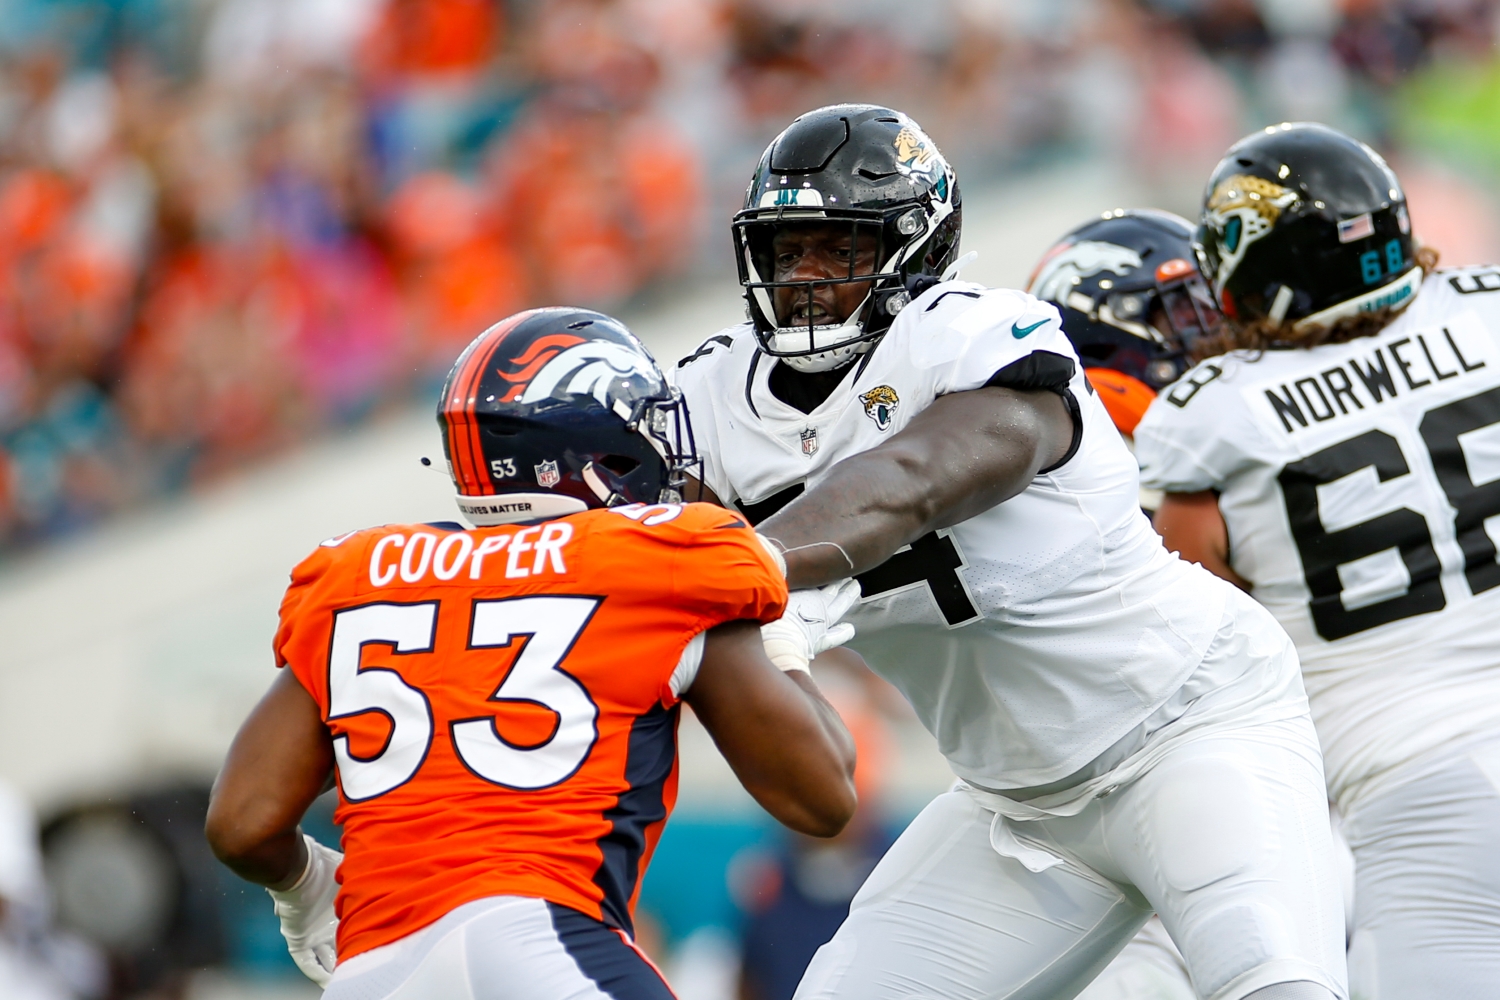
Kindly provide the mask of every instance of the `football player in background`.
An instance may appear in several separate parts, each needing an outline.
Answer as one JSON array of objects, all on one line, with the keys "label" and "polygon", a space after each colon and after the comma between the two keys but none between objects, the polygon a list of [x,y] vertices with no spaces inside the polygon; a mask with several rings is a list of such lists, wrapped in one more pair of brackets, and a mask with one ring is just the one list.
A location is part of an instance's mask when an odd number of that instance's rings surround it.
[{"label": "football player in background", "polygon": [[1041,257],[1028,283],[1027,292],[1057,307],[1066,335],[1074,346],[1088,378],[1120,432],[1128,438],[1160,389],[1177,380],[1190,366],[1191,352],[1199,340],[1216,329],[1222,317],[1197,266],[1192,244],[1193,224],[1173,213],[1152,209],[1114,209],[1071,230]]},{"label": "football player in background", "polygon": [[1276,616],[1296,641],[1327,766],[1328,786],[1356,861],[1355,909],[1349,955],[1352,992],[1371,1000],[1493,996],[1500,981],[1500,573],[1494,526],[1500,503],[1500,272],[1490,266],[1435,271],[1436,255],[1417,245],[1400,182],[1369,147],[1320,124],[1284,124],[1253,134],[1229,150],[1209,181],[1199,234],[1204,268],[1227,315],[1220,355],[1198,364],[1154,403],[1135,432],[1144,483],[1167,492],[1156,522],[1168,546],[1248,590]]},{"label": "football player in background", "polygon": [[[1087,378],[1128,446],[1133,448],[1133,431],[1161,388],[1174,382],[1189,368],[1192,348],[1205,336],[1214,332],[1222,318],[1198,267],[1192,246],[1193,224],[1178,215],[1154,209],[1116,209],[1072,229],[1042,256],[1028,282],[1027,291],[1058,308],[1064,332],[1078,355]],[[1081,1000],[1197,1000],[1185,962],[1154,914],[1098,978],[1079,995]],[[1141,488],[1140,505],[1149,516],[1161,504],[1161,492]]]},{"label": "football player in background", "polygon": [[[1191,351],[1202,338],[1215,330],[1222,317],[1197,266],[1192,244],[1193,224],[1175,214],[1153,209],[1116,209],[1073,229],[1043,255],[1028,282],[1027,291],[1058,308],[1065,334],[1076,350],[1090,383],[1129,447],[1135,428],[1160,389],[1178,379],[1190,366]],[[1141,506],[1150,514],[1160,503],[1159,491],[1141,490]]]},{"label": "football player in background", "polygon": [[[1159,391],[1185,373],[1200,344],[1218,334],[1222,316],[1196,262],[1193,225],[1181,216],[1155,209],[1115,209],[1072,230],[1042,256],[1026,289],[1059,309],[1064,330],[1085,367],[1085,372],[1127,444],[1133,447],[1134,429]],[[1155,916],[1080,996],[1080,1000],[1197,1000],[1183,959]],[[1346,934],[1352,930],[1353,860],[1335,817],[1330,816],[1346,917]],[[1160,491],[1141,488],[1142,509],[1152,515],[1163,499]]]},{"label": "football player in background", "polygon": [[1139,508],[1137,466],[1084,375],[1053,308],[1024,293],[953,281],[961,226],[957,180],[936,147],[908,117],[886,108],[845,104],[802,115],[765,150],[733,226],[750,321],[709,338],[675,373],[692,408],[708,486],[784,549],[791,584],[806,588],[857,574],[863,589],[857,650],[907,697],[962,781],[922,811],[867,880],[838,934],[815,955],[797,998],[1074,997],[1157,910],[1206,994],[1218,1000],[1346,998],[1342,924],[1316,742],[1292,644],[1267,612],[1234,588],[1166,552]]},{"label": "football player in background", "polygon": [[[821,837],[838,833],[854,810],[852,740],[805,671],[808,659],[849,632],[821,627],[857,594],[852,585],[797,596],[788,622],[772,625],[789,601],[779,558],[739,516],[707,504],[681,504],[679,490],[696,461],[682,403],[633,334],[605,315],[576,309],[543,309],[512,316],[474,340],[451,371],[437,412],[461,509],[476,528],[450,523],[387,525],[326,540],[294,570],[274,643],[280,676],[240,730],[215,787],[206,829],[215,852],[239,875],[269,887],[293,956],[330,1000],[558,1000],[562,998],[668,999],[673,994],[631,939],[635,895],[676,793],[678,702],[688,701],[756,801],[792,829]],[[298,822],[314,798],[336,777],[344,856],[300,834]]]}]

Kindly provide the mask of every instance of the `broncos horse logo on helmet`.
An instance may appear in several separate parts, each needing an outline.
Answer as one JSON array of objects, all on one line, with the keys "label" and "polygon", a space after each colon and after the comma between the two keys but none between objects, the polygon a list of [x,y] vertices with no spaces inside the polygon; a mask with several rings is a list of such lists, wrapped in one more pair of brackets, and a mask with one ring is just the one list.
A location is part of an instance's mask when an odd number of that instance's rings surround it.
[{"label": "broncos horse logo on helmet", "polygon": [[626,410],[621,415],[628,418],[629,411],[618,390],[625,384],[640,392],[645,392],[662,378],[649,358],[633,347],[605,340],[583,340],[579,337],[579,342],[549,356],[545,365],[537,371],[518,397],[521,403],[531,403],[554,396],[589,395],[609,409],[618,406]]},{"label": "broncos horse logo on helmet", "polygon": [[520,355],[505,362],[505,367],[497,369],[498,376],[511,386],[501,400],[508,403],[517,398],[530,385],[533,378],[554,358],[565,349],[584,342],[583,338],[570,334],[554,334],[539,338],[528,345]]},{"label": "broncos horse logo on helmet", "polygon": [[1030,292],[1038,298],[1054,302],[1062,302],[1080,280],[1108,271],[1117,276],[1127,276],[1142,265],[1142,258],[1135,250],[1113,243],[1095,240],[1081,240],[1073,243],[1060,243],[1038,266],[1030,284]]},{"label": "broncos horse logo on helmet", "polygon": [[619,320],[576,307],[528,310],[496,324],[474,340],[456,362],[443,387],[437,414],[461,512],[477,526],[571,514],[589,508],[635,502],[678,502],[689,476],[701,478],[685,403],[643,346]]}]

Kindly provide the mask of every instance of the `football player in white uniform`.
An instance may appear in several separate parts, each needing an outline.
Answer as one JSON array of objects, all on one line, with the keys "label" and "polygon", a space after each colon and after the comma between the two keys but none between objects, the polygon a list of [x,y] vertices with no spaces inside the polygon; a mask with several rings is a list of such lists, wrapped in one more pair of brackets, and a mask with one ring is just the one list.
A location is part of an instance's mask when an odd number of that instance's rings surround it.
[{"label": "football player in white uniform", "polygon": [[[1115,209],[1074,228],[1042,255],[1026,290],[1058,308],[1064,330],[1085,368],[1085,373],[1127,444],[1133,447],[1134,430],[1160,390],[1185,374],[1200,343],[1217,339],[1222,316],[1195,260],[1193,224],[1178,215],[1154,209]],[[1078,1000],[1197,1000],[1185,963],[1154,916]],[[1353,859],[1335,821],[1332,828],[1348,931],[1353,889]],[[1164,498],[1160,491],[1141,488],[1141,506],[1150,515]]]},{"label": "football player in white uniform", "polygon": [[1137,466],[1085,378],[1053,308],[1026,294],[952,281],[960,231],[959,194],[951,168],[912,120],[886,108],[845,104],[802,115],[764,153],[733,226],[750,321],[712,337],[678,367],[677,380],[690,402],[707,485],[783,548],[792,586],[808,587],[857,574],[865,597],[852,616],[859,653],[907,696],[961,781],[916,818],[855,898],[848,920],[808,967],[798,998],[1074,997],[1156,910],[1184,955],[1200,994],[1213,1000],[1346,998],[1342,923],[1316,740],[1291,643],[1269,614],[1234,588],[1165,552],[1137,504]]},{"label": "football player in white uniform", "polygon": [[1145,483],[1168,492],[1156,521],[1169,547],[1245,587],[1278,618],[1296,641],[1335,799],[1356,861],[1355,916],[1349,963],[1353,995],[1374,1000],[1495,996],[1500,988],[1500,560],[1500,272],[1491,267],[1433,271],[1434,257],[1416,247],[1401,185],[1385,162],[1366,146],[1324,126],[1292,123],[1254,134],[1230,149],[1210,180],[1199,233],[1203,265],[1228,318],[1225,354],[1202,362],[1161,395],[1135,431]]}]

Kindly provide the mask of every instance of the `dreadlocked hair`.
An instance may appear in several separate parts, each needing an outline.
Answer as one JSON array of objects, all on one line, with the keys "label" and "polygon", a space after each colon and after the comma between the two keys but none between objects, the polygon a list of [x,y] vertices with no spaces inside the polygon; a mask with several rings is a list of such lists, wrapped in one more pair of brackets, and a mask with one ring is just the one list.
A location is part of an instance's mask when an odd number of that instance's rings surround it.
[{"label": "dreadlocked hair", "polygon": [[[1224,318],[1217,332],[1201,338],[1194,345],[1191,354],[1193,363],[1237,350],[1262,351],[1276,349],[1309,349],[1328,344],[1338,344],[1376,335],[1391,323],[1405,305],[1401,307],[1390,306],[1337,319],[1329,324],[1300,326],[1296,324],[1280,323],[1264,317],[1245,322]],[[1436,248],[1419,243],[1414,252],[1415,261],[1427,276],[1439,265],[1440,253]]]}]

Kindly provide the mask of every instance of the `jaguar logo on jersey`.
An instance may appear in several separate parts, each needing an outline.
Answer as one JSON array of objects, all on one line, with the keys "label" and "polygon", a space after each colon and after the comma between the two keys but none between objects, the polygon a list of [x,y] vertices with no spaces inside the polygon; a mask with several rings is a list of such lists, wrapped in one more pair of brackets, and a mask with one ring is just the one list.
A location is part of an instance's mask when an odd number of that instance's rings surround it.
[{"label": "jaguar logo on jersey", "polygon": [[878,430],[884,431],[890,427],[900,398],[890,385],[880,385],[858,396],[866,413],[875,423]]},{"label": "jaguar logo on jersey", "polygon": [[1248,246],[1268,234],[1276,224],[1282,214],[1298,200],[1297,192],[1264,179],[1246,175],[1233,175],[1220,183],[1208,199],[1205,221],[1222,233],[1219,265],[1214,280],[1216,289],[1222,289],[1243,258]]},{"label": "jaguar logo on jersey", "polygon": [[550,488],[555,486],[562,480],[557,460],[547,460],[539,464],[533,465],[538,485],[543,488]]},{"label": "jaguar logo on jersey", "polygon": [[1058,246],[1039,265],[1029,284],[1029,290],[1035,297],[1052,302],[1067,303],[1069,294],[1077,280],[1108,271],[1120,276],[1128,275],[1143,264],[1138,253],[1126,247],[1103,241],[1083,240]]},{"label": "jaguar logo on jersey", "polygon": [[819,445],[816,427],[809,427],[801,430],[800,434],[801,450],[804,455],[810,457],[817,453]]}]

